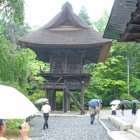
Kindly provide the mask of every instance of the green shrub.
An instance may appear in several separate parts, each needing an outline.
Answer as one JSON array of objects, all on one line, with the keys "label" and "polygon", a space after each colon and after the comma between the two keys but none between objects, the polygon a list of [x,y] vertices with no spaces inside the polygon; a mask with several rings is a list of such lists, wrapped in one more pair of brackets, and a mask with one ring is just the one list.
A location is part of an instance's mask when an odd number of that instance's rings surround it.
[{"label": "green shrub", "polygon": [[132,96],[133,95],[128,94],[123,94],[120,96],[120,100],[128,100],[131,101],[136,99]]},{"label": "green shrub", "polygon": [[76,105],[72,105],[71,108],[72,111],[78,111],[79,110]]},{"label": "green shrub", "polygon": [[30,116],[26,118],[26,122],[30,122],[35,116],[35,115],[31,116]]},{"label": "green shrub", "polygon": [[7,130],[13,130],[18,128],[18,126],[24,122],[24,119],[7,119],[6,122]]}]

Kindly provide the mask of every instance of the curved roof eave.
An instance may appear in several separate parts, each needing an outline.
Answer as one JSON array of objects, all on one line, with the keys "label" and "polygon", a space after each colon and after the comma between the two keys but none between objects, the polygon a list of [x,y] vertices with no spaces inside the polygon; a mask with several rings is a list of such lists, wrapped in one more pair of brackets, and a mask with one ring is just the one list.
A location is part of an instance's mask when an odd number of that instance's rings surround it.
[{"label": "curved roof eave", "polygon": [[126,0],[121,1],[119,0],[115,0],[114,2],[110,16],[105,30],[104,33],[103,37],[105,38],[114,39],[120,39],[121,35],[122,35],[126,28],[127,23],[130,21],[131,17],[131,13],[134,12],[135,12],[137,1],[138,0],[128,0],[130,1]]}]

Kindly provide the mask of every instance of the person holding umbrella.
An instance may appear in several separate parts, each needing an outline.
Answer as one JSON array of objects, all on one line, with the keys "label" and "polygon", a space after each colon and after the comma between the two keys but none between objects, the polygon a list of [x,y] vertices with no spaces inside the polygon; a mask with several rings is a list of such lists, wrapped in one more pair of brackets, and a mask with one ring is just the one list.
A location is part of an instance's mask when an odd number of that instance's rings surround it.
[{"label": "person holding umbrella", "polygon": [[95,117],[96,113],[96,109],[95,106],[89,106],[89,112],[90,116],[91,124],[93,124]]},{"label": "person holding umbrella", "polygon": [[132,115],[136,115],[136,103],[133,103],[132,108]]},{"label": "person holding umbrella", "polygon": [[112,114],[110,115],[116,115],[116,109],[117,109],[116,105],[113,104],[111,107],[112,111]]},{"label": "person holding umbrella", "polygon": [[98,106],[96,106],[97,117],[99,120],[100,116],[100,103]]},{"label": "person holding umbrella", "polygon": [[94,107],[99,105],[99,101],[95,99],[91,99],[88,103],[89,103],[89,112],[90,116],[91,124],[93,124],[95,117],[96,113],[97,115],[96,108],[97,107]]},{"label": "person holding umbrella", "polygon": [[51,108],[49,104],[49,101],[47,100],[45,105],[43,105],[41,110],[43,113],[44,118],[45,122],[44,120],[43,130],[45,130],[47,128],[48,130],[48,122],[49,114],[51,110]]},{"label": "person holding umbrella", "polygon": [[96,99],[99,100],[99,105],[96,106],[97,118],[98,119],[100,119],[100,109],[102,101],[101,99]]},{"label": "person holding umbrella", "polygon": [[123,103],[120,108],[121,110],[122,115],[124,116],[124,110],[125,108]]},{"label": "person holding umbrella", "polygon": [[[21,129],[19,131],[21,134],[23,138],[23,140],[32,140],[30,139],[28,133],[29,135],[29,126],[27,122],[26,122],[21,125]],[[3,137],[3,135],[6,131],[6,123],[4,119],[0,119],[0,140],[7,140],[7,139]],[[13,140],[12,138],[11,140]]]}]

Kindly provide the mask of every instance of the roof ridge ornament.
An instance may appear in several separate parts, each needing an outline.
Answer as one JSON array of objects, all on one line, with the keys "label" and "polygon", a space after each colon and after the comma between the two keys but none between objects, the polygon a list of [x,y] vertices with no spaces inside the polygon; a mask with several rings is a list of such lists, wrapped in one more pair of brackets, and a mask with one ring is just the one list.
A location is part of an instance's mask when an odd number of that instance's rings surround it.
[{"label": "roof ridge ornament", "polygon": [[72,6],[68,1],[68,0],[67,1],[65,4],[64,3],[61,9],[62,11],[64,8],[68,8],[72,10],[73,10]]}]

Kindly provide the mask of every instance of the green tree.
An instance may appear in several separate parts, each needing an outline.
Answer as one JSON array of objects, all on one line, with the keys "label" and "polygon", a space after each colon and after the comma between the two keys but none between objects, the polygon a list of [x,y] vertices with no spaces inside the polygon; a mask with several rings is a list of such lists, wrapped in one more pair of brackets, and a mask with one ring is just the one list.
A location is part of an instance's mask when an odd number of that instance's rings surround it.
[{"label": "green tree", "polygon": [[31,31],[32,31],[30,26],[26,23],[24,23],[21,25],[20,23],[16,23],[13,19],[5,20],[3,19],[5,19],[5,15],[2,14],[0,20],[0,24],[3,26],[2,31],[2,32],[7,40],[10,40],[11,43],[14,44],[18,45],[18,41],[19,37],[20,37],[30,32]]},{"label": "green tree", "polygon": [[4,18],[5,20],[12,19],[17,23],[23,23],[24,19],[24,0],[1,0],[0,3],[0,12],[1,16],[3,14],[5,18]]},{"label": "green tree", "polygon": [[92,24],[93,29],[94,29],[100,32],[101,33],[103,33],[105,29],[108,19],[109,16],[107,11],[105,9],[101,17],[101,19],[100,17],[97,21],[93,21]]},{"label": "green tree", "polygon": [[86,8],[83,6],[82,6],[80,11],[78,15],[85,23],[91,26],[91,24],[89,16],[88,16]]},{"label": "green tree", "polygon": [[18,41],[19,37],[23,36],[31,31],[32,31],[31,28],[27,23],[22,25],[18,24],[14,22],[10,21],[10,22],[5,23],[4,27],[6,28],[3,28],[3,32],[7,40],[11,40],[9,41],[13,44],[16,44],[18,47]]},{"label": "green tree", "polygon": [[6,40],[3,34],[1,32],[0,37],[0,67],[0,79],[1,83],[7,83],[9,85],[13,85],[17,86],[17,85],[21,88],[25,90],[26,89],[28,74],[28,67],[27,69],[29,59],[35,59],[35,55],[34,52],[29,49],[25,49],[17,50],[15,46],[10,43],[10,41]]}]

